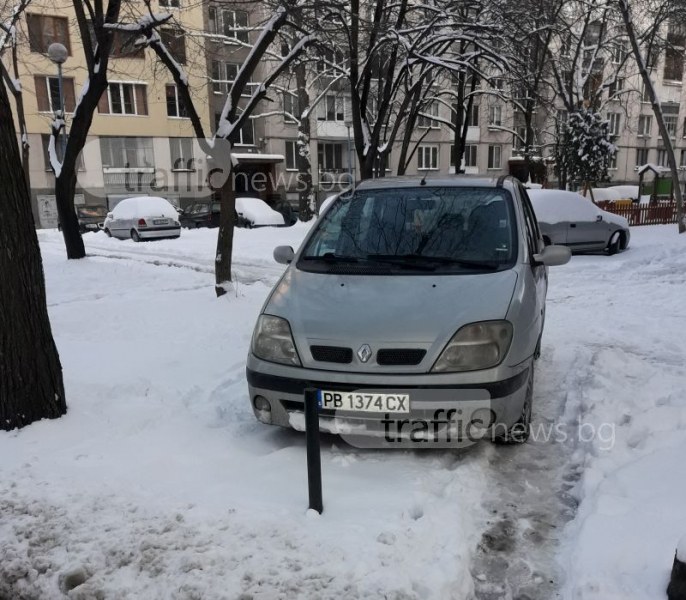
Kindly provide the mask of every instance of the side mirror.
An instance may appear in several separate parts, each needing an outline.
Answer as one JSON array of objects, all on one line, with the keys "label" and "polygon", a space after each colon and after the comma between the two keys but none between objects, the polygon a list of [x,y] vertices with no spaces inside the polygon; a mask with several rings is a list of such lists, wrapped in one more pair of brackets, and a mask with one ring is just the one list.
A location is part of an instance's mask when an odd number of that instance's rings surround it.
[{"label": "side mirror", "polygon": [[547,266],[556,266],[563,265],[569,262],[571,258],[571,251],[568,247],[557,245],[548,245],[541,252],[534,255],[533,258],[535,263]]},{"label": "side mirror", "polygon": [[108,212],[106,218],[111,219],[113,219],[113,213],[110,212],[109,214]]},{"label": "side mirror", "polygon": [[290,264],[294,258],[294,251],[292,247],[288,246],[279,246],[274,249],[273,254],[274,259],[277,263],[282,264]]}]

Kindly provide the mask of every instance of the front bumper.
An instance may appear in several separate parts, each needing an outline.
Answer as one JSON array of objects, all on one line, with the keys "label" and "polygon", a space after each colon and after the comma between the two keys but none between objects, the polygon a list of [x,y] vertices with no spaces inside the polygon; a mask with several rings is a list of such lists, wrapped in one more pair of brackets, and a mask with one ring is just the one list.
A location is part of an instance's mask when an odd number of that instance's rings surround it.
[{"label": "front bumper", "polygon": [[169,238],[178,237],[180,236],[181,226],[168,227],[151,227],[144,229],[137,229],[138,233],[141,239]]},{"label": "front bumper", "polygon": [[[256,418],[263,422],[299,430],[304,430],[304,393],[307,388],[346,392],[361,390],[374,390],[385,393],[409,393],[411,400],[411,412],[402,418],[433,422],[437,409],[469,412],[476,406],[492,411],[494,423],[508,428],[520,418],[525,401],[529,369],[528,363],[507,369],[506,376],[500,379],[488,380],[484,372],[469,374],[416,374],[402,375],[350,373],[317,370],[276,365],[258,359],[250,354],[246,371],[251,403]],[[334,433],[344,433],[352,429],[363,435],[381,435],[383,428],[379,425],[383,416],[366,413],[344,414],[324,410],[320,412],[320,429]],[[271,410],[267,412],[255,408],[255,399],[261,396],[269,402]]]}]

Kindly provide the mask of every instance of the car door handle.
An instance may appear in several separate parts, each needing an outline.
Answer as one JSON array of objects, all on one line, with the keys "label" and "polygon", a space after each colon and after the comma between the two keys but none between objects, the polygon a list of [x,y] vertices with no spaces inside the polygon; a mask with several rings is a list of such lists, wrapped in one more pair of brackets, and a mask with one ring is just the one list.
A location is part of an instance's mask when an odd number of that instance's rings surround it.
[{"label": "car door handle", "polygon": [[571,223],[570,226],[570,228],[576,228],[576,223]]}]

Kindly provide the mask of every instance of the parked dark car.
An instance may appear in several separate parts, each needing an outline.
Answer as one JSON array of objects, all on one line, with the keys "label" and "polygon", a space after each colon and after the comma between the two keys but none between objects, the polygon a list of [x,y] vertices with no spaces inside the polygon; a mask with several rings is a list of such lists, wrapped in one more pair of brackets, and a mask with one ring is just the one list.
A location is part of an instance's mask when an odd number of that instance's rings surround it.
[{"label": "parked dark car", "polygon": [[206,227],[211,228],[219,226],[220,216],[220,206],[219,202],[199,202],[191,205],[179,214],[182,227],[191,228],[197,228]]},{"label": "parked dark car", "polygon": [[[107,215],[107,208],[99,205],[87,205],[83,206],[77,206],[76,210],[79,227],[79,231],[82,233],[86,233],[88,231],[97,231],[102,229],[102,225]],[[58,222],[58,230],[61,230],[61,224]]]}]

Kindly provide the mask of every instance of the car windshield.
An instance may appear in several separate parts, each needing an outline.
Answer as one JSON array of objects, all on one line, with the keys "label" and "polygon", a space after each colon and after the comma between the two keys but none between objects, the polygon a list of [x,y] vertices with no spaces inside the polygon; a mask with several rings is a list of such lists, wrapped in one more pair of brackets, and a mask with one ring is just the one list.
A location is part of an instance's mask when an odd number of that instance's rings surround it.
[{"label": "car windshield", "polygon": [[515,221],[511,196],[502,188],[468,187],[426,187],[358,191],[349,197],[338,199],[317,226],[298,261],[298,269],[321,271],[344,264],[353,271],[359,267],[369,272],[371,265],[382,265],[388,270],[438,271],[456,273],[480,271],[486,272],[510,268],[516,259],[517,250]]},{"label": "car windshield", "polygon": [[104,207],[79,207],[77,210],[78,217],[85,218],[104,218],[107,214],[107,209]]}]

